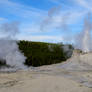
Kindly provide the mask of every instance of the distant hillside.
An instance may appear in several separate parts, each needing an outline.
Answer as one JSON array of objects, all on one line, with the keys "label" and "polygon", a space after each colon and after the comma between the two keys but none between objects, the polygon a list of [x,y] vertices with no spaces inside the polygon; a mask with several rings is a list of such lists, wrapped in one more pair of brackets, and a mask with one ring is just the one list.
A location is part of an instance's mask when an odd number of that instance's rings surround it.
[{"label": "distant hillside", "polygon": [[51,43],[37,42],[25,41],[21,41],[17,44],[19,44],[19,48],[24,54],[27,58],[25,62],[25,64],[29,66],[33,66],[37,67],[38,66],[47,65],[59,63],[64,61],[70,57],[71,57],[73,49],[72,45],[56,44]]}]

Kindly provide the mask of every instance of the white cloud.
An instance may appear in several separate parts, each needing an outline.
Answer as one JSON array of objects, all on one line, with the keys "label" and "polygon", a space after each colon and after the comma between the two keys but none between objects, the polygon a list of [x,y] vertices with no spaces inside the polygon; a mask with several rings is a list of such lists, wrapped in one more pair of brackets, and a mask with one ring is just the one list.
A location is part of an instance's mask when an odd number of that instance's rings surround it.
[{"label": "white cloud", "polygon": [[62,14],[62,12],[60,15],[54,16],[53,21],[57,23],[55,24],[59,24],[65,21],[62,20],[65,19],[66,19],[66,23],[68,24],[72,24],[76,23],[81,20],[81,16],[82,17],[86,14],[88,13],[85,11],[71,11],[68,13],[67,11],[66,14]]},{"label": "white cloud", "polygon": [[71,25],[76,24],[78,23],[82,20],[83,16],[84,18],[87,13],[87,11],[83,10],[76,10],[72,9],[63,11],[62,7],[60,10],[60,13],[52,14],[51,14],[50,18],[48,14],[48,18],[47,16],[46,19],[43,20],[42,25],[42,29],[45,30],[52,30],[56,28],[62,28],[68,25],[69,25],[73,24]]},{"label": "white cloud", "polygon": [[[38,27],[41,25],[39,21],[37,20],[42,20],[42,19],[47,17],[47,19],[49,19],[50,22],[50,23],[44,24],[46,25],[45,27],[45,31],[55,29],[57,27],[62,27],[62,25],[65,26],[68,24],[75,24],[80,21],[81,21],[81,18],[85,16],[88,11],[84,9],[85,10],[80,11],[82,10],[77,9],[77,7],[80,8],[78,7],[82,7],[90,10],[91,12],[92,8],[91,5],[87,4],[89,3],[84,0],[75,0],[76,1],[75,4],[77,1],[77,5],[76,8],[74,8],[72,6],[67,6],[66,4],[60,2],[60,0],[48,0],[54,3],[58,3],[56,4],[61,5],[60,13],[56,13],[53,15],[54,14],[50,15],[53,17],[51,18],[49,18],[47,16],[47,11],[42,10],[35,8],[34,9],[31,5],[30,7],[28,6],[23,5],[18,3],[15,3],[11,1],[7,0],[0,0],[0,8],[2,8],[6,13],[13,14],[13,15],[18,16],[22,18],[33,19],[33,21],[37,22],[37,24],[31,24],[30,27],[25,26],[25,28],[23,29],[21,29],[23,33],[23,34],[21,33],[19,37],[18,35],[18,39],[22,39],[29,40],[40,41],[38,40],[43,41],[45,40],[50,41],[63,41],[63,38],[59,36],[50,36],[54,34],[53,33],[49,36],[47,35],[43,36],[45,35],[35,35],[37,36],[30,35],[32,36],[27,35],[23,35],[25,31],[26,32],[28,33],[28,34],[41,32],[40,28]],[[63,6],[68,7],[69,7],[67,10],[63,10],[62,8]],[[73,0],[70,0],[72,4],[72,2]],[[37,18],[35,21],[34,18]],[[0,19],[1,20],[3,20],[3,18]],[[71,9],[70,7],[71,7],[72,7]],[[50,19],[52,20],[50,21]],[[65,21],[65,25],[64,23]]]},{"label": "white cloud", "polygon": [[21,28],[21,31],[28,34],[32,33],[30,34],[35,33],[41,33],[42,31],[40,29],[40,25],[38,24],[32,23],[30,24],[26,24],[28,25],[24,26],[25,25],[24,23],[23,28]]},{"label": "white cloud", "polygon": [[79,7],[82,7],[89,10],[91,13],[92,11],[92,0],[76,0],[77,4],[81,6]]},{"label": "white cloud", "polygon": [[0,21],[3,21],[8,19],[0,17]]},{"label": "white cloud", "polygon": [[0,8],[3,8],[1,9],[5,10],[6,13],[8,13],[18,16],[26,18],[39,17],[47,13],[46,12],[46,11],[41,10],[36,8],[31,7],[33,6],[28,7],[30,6],[27,6],[17,3],[7,0],[3,0],[5,1],[1,0],[3,1],[0,0]]},{"label": "white cloud", "polygon": [[23,40],[36,41],[42,41],[55,42],[62,42],[64,39],[60,36],[54,36],[42,35],[29,36],[27,35],[19,35],[18,38],[18,40]]}]

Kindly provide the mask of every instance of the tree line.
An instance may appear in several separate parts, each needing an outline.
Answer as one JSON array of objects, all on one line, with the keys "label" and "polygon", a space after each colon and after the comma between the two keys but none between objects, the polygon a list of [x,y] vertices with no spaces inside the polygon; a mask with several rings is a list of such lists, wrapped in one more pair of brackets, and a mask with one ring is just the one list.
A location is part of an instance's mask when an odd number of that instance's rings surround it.
[{"label": "tree line", "polygon": [[[71,58],[73,48],[72,45],[67,44],[69,45],[67,45],[69,49],[68,51],[64,51],[63,47],[66,45],[62,44],[56,44],[50,43],[38,42],[24,41],[25,40],[21,41],[18,42],[19,48],[20,49],[23,54],[24,52],[24,54],[27,58],[25,62],[25,65],[37,67],[37,66],[48,65],[53,64],[60,63],[67,60],[70,56]],[[70,55],[66,55],[69,53],[71,53]]]}]

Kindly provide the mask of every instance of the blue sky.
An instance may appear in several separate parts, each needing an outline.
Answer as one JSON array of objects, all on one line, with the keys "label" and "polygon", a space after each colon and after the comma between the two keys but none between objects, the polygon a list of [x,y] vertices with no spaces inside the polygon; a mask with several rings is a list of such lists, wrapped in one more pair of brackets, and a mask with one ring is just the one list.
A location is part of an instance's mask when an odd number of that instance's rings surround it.
[{"label": "blue sky", "polygon": [[[4,23],[9,22],[17,21],[20,23],[19,30],[20,28],[20,32],[17,36],[17,39],[24,40],[38,41],[53,42],[73,42],[74,37],[81,31],[82,31],[83,27],[84,18],[88,15],[87,14],[92,12],[92,0],[0,0],[0,25]],[[2,36],[1,34],[0,36]]]}]

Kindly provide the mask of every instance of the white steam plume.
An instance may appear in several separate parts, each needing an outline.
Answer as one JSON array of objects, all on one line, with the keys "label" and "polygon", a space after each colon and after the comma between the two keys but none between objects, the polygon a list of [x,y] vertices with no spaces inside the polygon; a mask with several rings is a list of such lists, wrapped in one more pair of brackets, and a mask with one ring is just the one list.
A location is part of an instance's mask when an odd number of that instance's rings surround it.
[{"label": "white steam plume", "polygon": [[[72,37],[68,36],[63,38],[64,40],[69,42],[70,41],[76,42],[74,43],[75,45],[74,44],[75,48],[80,49],[85,52],[88,52],[92,50],[92,46],[91,33],[92,26],[90,13],[89,12],[87,18],[85,18],[84,23],[84,27],[82,32],[78,35],[76,34],[77,37],[73,38],[75,37]],[[41,27],[41,31],[42,30],[46,29],[47,30],[48,25],[49,27],[53,26],[50,24],[54,24],[52,23],[55,22],[53,18],[55,18],[54,15],[58,12],[60,12],[60,7],[55,7],[57,8],[52,8],[50,11],[49,9],[48,16],[42,23],[40,27]],[[61,17],[61,22],[58,24],[57,24],[56,28],[60,28],[59,29],[63,31],[61,32],[69,31],[72,32],[72,30],[70,31],[70,29],[67,22],[68,22],[69,17],[70,13],[67,13],[65,16]]]},{"label": "white steam plume", "polygon": [[10,23],[6,23],[1,25],[0,30],[3,35],[4,33],[4,37],[2,38],[0,38],[0,59],[3,63],[3,61],[7,62],[5,63],[12,67],[16,68],[17,69],[24,69],[25,68],[24,63],[26,58],[20,51],[18,47],[17,41],[14,41],[17,39],[15,39],[17,34],[19,31],[19,26],[18,28],[19,24],[20,23],[14,22]]},{"label": "white steam plume", "polygon": [[45,30],[46,32],[47,28],[48,28],[52,25],[50,24],[53,24],[53,19],[54,15],[58,14],[60,12],[61,6],[59,6],[51,8],[48,12],[48,16],[43,20],[40,26],[40,30],[43,31]]},{"label": "white steam plume", "polygon": [[84,21],[84,26],[83,30],[78,36],[76,40],[76,45],[77,43],[76,47],[79,49],[80,49],[85,52],[88,52],[92,50],[92,42],[91,35],[92,25],[90,15],[89,13],[88,16]]}]

